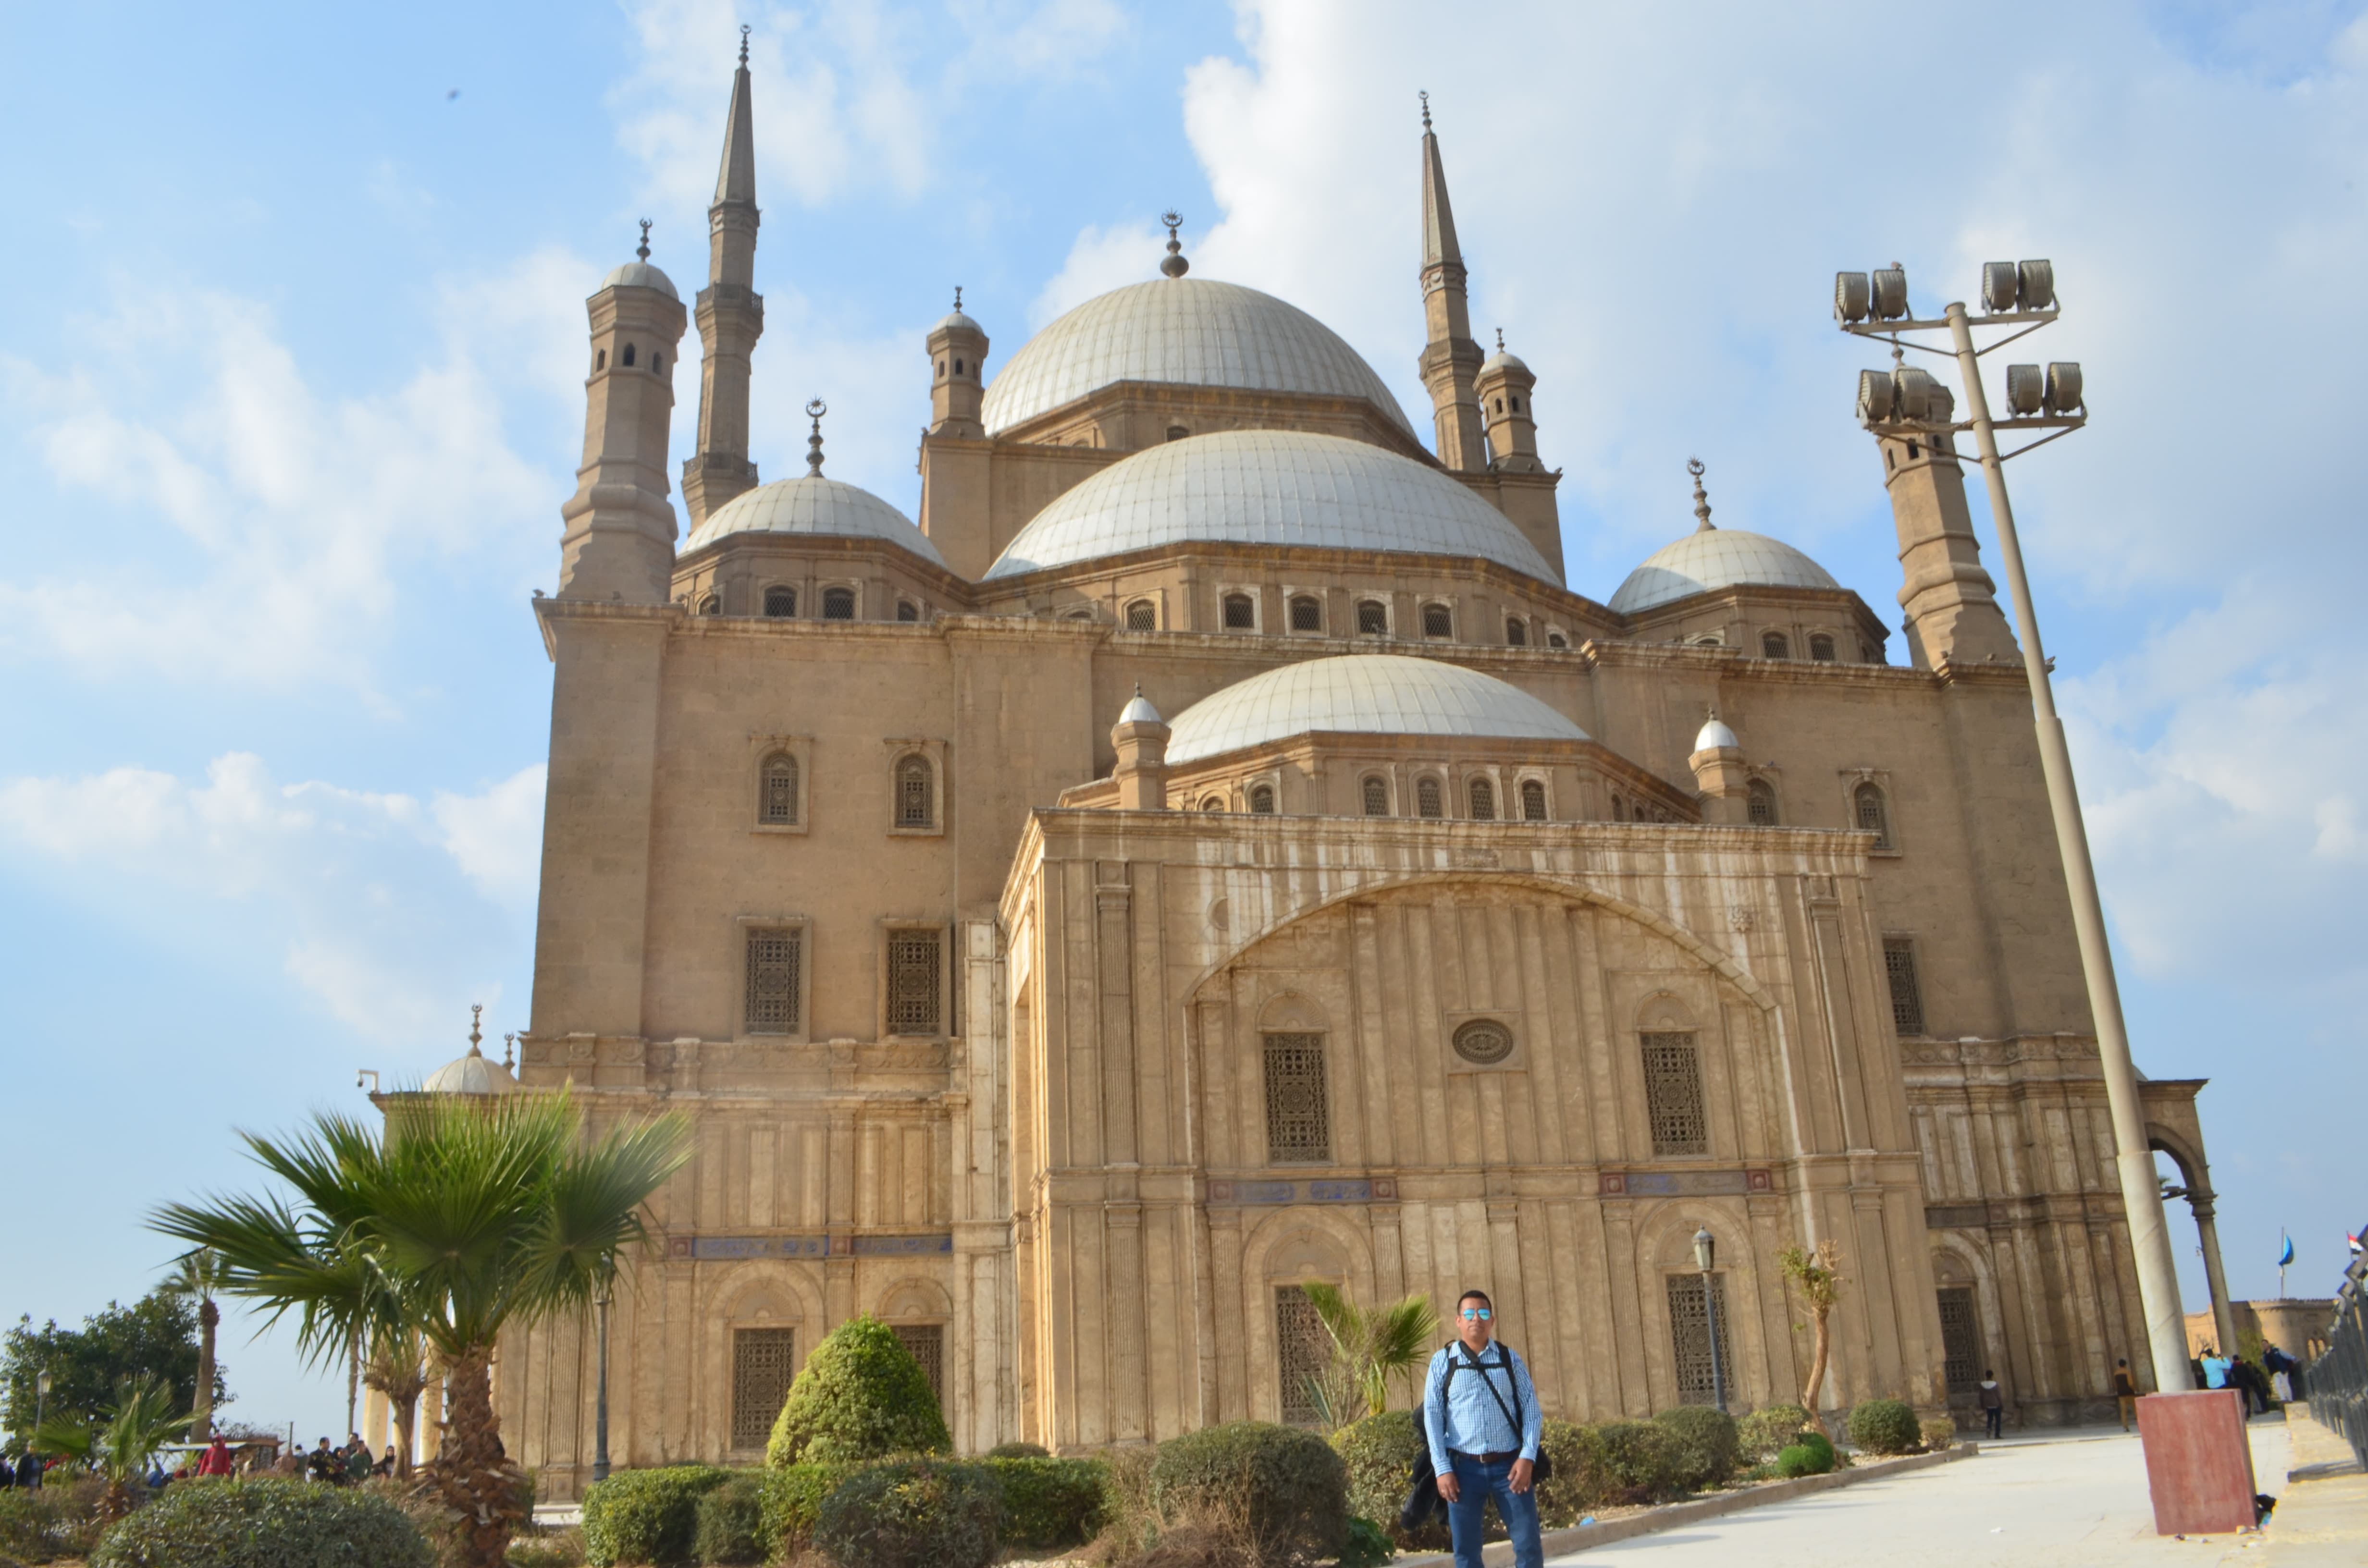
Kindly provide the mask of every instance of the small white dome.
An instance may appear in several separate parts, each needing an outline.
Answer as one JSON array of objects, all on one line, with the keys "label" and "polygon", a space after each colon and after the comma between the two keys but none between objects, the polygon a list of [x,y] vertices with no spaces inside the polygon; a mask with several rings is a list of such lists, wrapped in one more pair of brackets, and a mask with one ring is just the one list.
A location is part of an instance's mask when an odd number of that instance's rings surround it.
[{"label": "small white dome", "polygon": [[669,278],[660,269],[643,261],[632,261],[616,267],[603,278],[600,288],[604,290],[613,287],[636,287],[655,290],[678,301],[679,296]]},{"label": "small white dome", "polygon": [[861,488],[823,476],[809,474],[791,480],[776,481],[743,494],[712,513],[691,532],[682,546],[684,554],[704,548],[729,535],[743,533],[795,534],[870,538],[890,542],[942,568],[946,564],[934,544],[895,507]]},{"label": "small white dome", "polygon": [[1164,720],[1154,706],[1138,689],[1122,710],[1118,722],[1122,723],[1165,723]]},{"label": "small white dome", "polygon": [[519,1092],[520,1086],[510,1073],[486,1060],[474,1043],[467,1054],[441,1067],[427,1078],[422,1088],[427,1093],[485,1096]]},{"label": "small white dome", "polygon": [[1486,377],[1496,371],[1501,370],[1526,375],[1532,374],[1523,360],[1500,347],[1491,354],[1483,363],[1477,374],[1481,377]]},{"label": "small white dome", "polygon": [[1258,290],[1216,280],[1183,278],[1153,280],[1111,291],[1081,304],[1048,324],[1009,359],[985,391],[982,418],[994,436],[1114,383],[1138,381],[1366,399],[1409,436],[1413,428],[1382,379],[1343,339],[1305,312]]},{"label": "small white dome", "polygon": [[967,332],[984,335],[984,329],[973,319],[960,310],[955,310],[940,320],[932,330],[932,336],[937,332]]},{"label": "small white dome", "polygon": [[1128,457],[1065,492],[1025,526],[985,574],[988,580],[1168,544],[1224,542],[1481,557],[1552,584],[1561,580],[1509,519],[1444,472],[1365,442],[1337,437],[1281,431],[1234,431],[1164,443]]},{"label": "small white dome", "polygon": [[1697,735],[1693,749],[1697,752],[1731,748],[1739,749],[1739,743],[1735,732],[1713,715],[1709,718]]},{"label": "small white dome", "polygon": [[1708,591],[1739,585],[1835,589],[1840,586],[1824,569],[1800,551],[1765,536],[1739,529],[1705,528],[1688,535],[1657,551],[1629,574],[1609,603],[1617,613],[1633,614]]},{"label": "small white dome", "polygon": [[1175,721],[1167,756],[1173,766],[1308,733],[1415,734],[1442,737],[1587,741],[1586,732],[1533,696],[1485,674],[1440,661],[1393,654],[1352,654],[1307,661],[1264,673],[1222,689],[1188,709]]}]

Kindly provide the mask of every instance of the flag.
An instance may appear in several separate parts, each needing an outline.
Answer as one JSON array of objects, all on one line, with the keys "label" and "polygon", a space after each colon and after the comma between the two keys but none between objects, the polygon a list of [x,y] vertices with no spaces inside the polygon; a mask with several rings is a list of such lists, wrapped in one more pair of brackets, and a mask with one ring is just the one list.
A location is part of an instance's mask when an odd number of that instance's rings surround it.
[{"label": "flag", "polygon": [[2290,1237],[2284,1237],[2281,1256],[2278,1261],[2279,1267],[2283,1267],[2291,1265],[2294,1257],[2294,1250]]},{"label": "flag", "polygon": [[2358,1233],[2347,1233],[2347,1244],[2351,1252],[2355,1255],[2362,1254],[2364,1248]]}]

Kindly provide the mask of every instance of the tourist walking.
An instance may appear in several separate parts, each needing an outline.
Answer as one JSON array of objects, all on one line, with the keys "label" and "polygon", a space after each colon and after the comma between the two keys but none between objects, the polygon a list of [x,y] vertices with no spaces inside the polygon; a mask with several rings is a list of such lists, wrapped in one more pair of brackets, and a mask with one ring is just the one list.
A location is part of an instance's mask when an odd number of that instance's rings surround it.
[{"label": "tourist walking", "polygon": [[217,1433],[199,1458],[196,1470],[197,1476],[230,1478],[234,1472],[234,1457],[224,1437]]},{"label": "tourist walking", "polygon": [[1993,1439],[2002,1438],[2003,1403],[2002,1391],[1992,1370],[1985,1369],[1978,1386],[1979,1403],[1984,1415],[1987,1437]]},{"label": "tourist walking", "polygon": [[1436,1353],[1428,1372],[1425,1403],[1426,1432],[1439,1494],[1447,1503],[1457,1568],[1483,1568],[1483,1507],[1491,1495],[1512,1544],[1516,1568],[1542,1568],[1543,1559],[1533,1483],[1543,1434],[1543,1416],[1530,1373],[1517,1352],[1493,1339],[1493,1303],[1483,1290],[1466,1290],[1457,1302],[1457,1338]]},{"label": "tourist walking", "polygon": [[2118,1359],[2113,1376],[2113,1388],[2122,1430],[2129,1432],[2135,1415],[2137,1390],[2126,1358]]}]

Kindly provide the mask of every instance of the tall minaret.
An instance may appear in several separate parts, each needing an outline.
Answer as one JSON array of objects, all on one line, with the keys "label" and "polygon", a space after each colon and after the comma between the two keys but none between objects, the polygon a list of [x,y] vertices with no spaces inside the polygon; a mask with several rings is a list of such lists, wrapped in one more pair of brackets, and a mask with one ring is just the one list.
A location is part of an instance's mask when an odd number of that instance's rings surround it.
[{"label": "tall minaret", "polygon": [[[1904,580],[1897,598],[1907,613],[1905,628],[1911,661],[1918,668],[1936,668],[1943,663],[2020,665],[2021,653],[1995,597],[1993,581],[1983,567],[1966,498],[1964,476],[1948,434],[1877,437],[1893,511]],[[1952,412],[1947,389],[1934,386],[1932,423],[1948,423]]]},{"label": "tall minaret", "polygon": [[564,505],[559,597],[663,606],[668,600],[677,527],[668,494],[667,452],[672,405],[671,371],[687,318],[674,285],[661,270],[650,265],[646,221],[636,259],[612,270],[587,302],[591,356],[584,454],[577,492]]},{"label": "tall minaret", "polygon": [[718,507],[758,483],[757,469],[748,456],[751,355],[763,329],[763,300],[753,289],[753,265],[759,219],[755,195],[751,93],[747,37],[749,28],[744,25],[714,202],[710,208],[711,259],[709,286],[697,295],[697,316],[703,349],[697,449],[683,465],[683,494],[693,528]]},{"label": "tall minaret", "polygon": [[1451,470],[1477,472],[1487,469],[1475,379],[1484,356],[1471,335],[1464,267],[1457,240],[1437,138],[1432,131],[1427,92],[1422,95],[1422,155],[1423,258],[1421,273],[1429,339],[1417,366],[1434,403],[1437,456]]}]

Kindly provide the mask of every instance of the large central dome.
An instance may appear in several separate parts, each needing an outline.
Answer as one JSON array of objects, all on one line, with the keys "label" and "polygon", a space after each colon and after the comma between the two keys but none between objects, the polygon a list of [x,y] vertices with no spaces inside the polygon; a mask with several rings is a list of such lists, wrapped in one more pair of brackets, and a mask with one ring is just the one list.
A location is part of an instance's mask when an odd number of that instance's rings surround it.
[{"label": "large central dome", "polygon": [[1064,493],[1022,528],[986,574],[988,580],[1164,545],[1185,543],[1238,543],[1478,557],[1550,583],[1560,578],[1508,518],[1444,472],[1366,443],[1339,437],[1281,431],[1234,431],[1169,442],[1132,455]]},{"label": "large central dome", "polygon": [[1219,281],[1185,278],[1144,282],[1103,294],[1058,317],[1018,351],[986,389],[982,414],[988,433],[996,436],[1116,382],[1139,381],[1364,399],[1411,437],[1413,429],[1383,381],[1345,341],[1305,312],[1256,290]]}]

